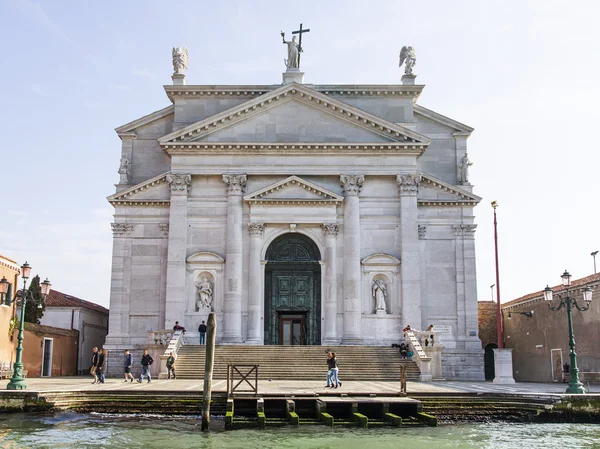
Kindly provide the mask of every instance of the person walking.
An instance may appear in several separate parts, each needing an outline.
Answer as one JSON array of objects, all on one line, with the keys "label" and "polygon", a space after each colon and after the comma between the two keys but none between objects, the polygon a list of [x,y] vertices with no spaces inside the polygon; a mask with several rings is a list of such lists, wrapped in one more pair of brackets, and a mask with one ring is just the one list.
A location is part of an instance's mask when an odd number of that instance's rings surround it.
[{"label": "person walking", "polygon": [[332,358],[332,352],[328,351],[327,354],[327,363],[328,367],[327,374],[327,384],[325,388],[330,388],[331,386],[331,376]]},{"label": "person walking", "polygon": [[101,349],[99,353],[97,371],[99,379],[98,383],[100,383],[104,384],[105,382],[105,373],[107,362],[107,351],[105,348]]},{"label": "person walking", "polygon": [[149,355],[147,350],[145,349],[143,352],[142,360],[141,358],[142,371],[138,380],[136,382],[141,383],[144,377],[148,377],[148,383],[152,382],[151,381],[151,377],[150,368],[153,362],[153,358]]},{"label": "person walking", "polygon": [[330,373],[330,377],[328,383],[330,384],[330,388],[337,388],[342,386],[342,382],[339,379],[338,375],[339,369],[337,364],[336,353],[332,352],[330,357],[328,361],[328,365]]},{"label": "person walking", "polygon": [[207,330],[207,325],[206,327],[205,321],[201,321],[203,322],[200,324],[198,329],[200,337],[199,336],[200,344],[201,345],[205,344],[205,338]]},{"label": "person walking", "polygon": [[124,352],[125,357],[124,358],[124,374],[125,378],[124,382],[128,381],[133,382],[134,378],[131,372],[132,367],[133,363],[133,356],[127,348]]},{"label": "person walking", "polygon": [[98,377],[96,373],[98,365],[98,361],[99,357],[98,348],[94,346],[93,351],[92,357],[91,359],[91,363],[90,374],[93,376],[94,380],[92,384],[100,383],[98,381]]},{"label": "person walking", "polygon": [[166,365],[168,372],[168,379],[169,381],[171,377],[171,373],[172,373],[174,381],[176,379],[176,375],[175,373],[174,366],[175,360],[176,360],[173,352],[170,352],[170,354],[168,358],[167,357]]}]

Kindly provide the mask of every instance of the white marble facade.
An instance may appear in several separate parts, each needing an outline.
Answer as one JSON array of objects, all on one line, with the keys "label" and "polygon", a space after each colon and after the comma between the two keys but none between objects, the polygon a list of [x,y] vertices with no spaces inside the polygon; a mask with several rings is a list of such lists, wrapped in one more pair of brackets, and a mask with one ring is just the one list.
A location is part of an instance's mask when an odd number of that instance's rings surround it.
[{"label": "white marble facade", "polygon": [[[292,82],[282,85],[207,86],[185,84],[164,87],[172,105],[116,129],[122,141],[122,153],[114,161],[128,160],[128,184],[120,184],[108,200],[115,207],[114,240],[108,347],[115,349],[145,345],[149,329],[171,328],[176,320],[188,328],[188,338],[193,339],[199,324],[214,309],[218,320],[218,343],[267,344],[265,298],[277,294],[266,280],[270,262],[266,256],[273,241],[301,235],[316,245],[319,261],[313,261],[317,318],[303,325],[316,327],[317,344],[387,345],[400,341],[405,325],[424,329],[431,323],[443,331],[445,378],[483,379],[483,357],[478,332],[473,209],[481,199],[472,193],[472,185],[458,182],[458,165],[467,151],[466,141],[473,129],[416,104],[424,86],[416,84],[370,85],[305,85]],[[210,286],[200,302],[198,286],[202,280]],[[372,287],[379,280],[385,293],[377,298]]]}]

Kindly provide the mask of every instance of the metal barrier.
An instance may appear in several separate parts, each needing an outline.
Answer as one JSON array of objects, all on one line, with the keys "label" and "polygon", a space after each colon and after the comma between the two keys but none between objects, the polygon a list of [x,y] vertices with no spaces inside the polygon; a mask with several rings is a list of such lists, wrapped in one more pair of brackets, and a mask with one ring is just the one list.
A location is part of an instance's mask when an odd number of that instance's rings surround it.
[{"label": "metal barrier", "polygon": [[[235,391],[246,392],[252,391],[254,394],[258,394],[258,369],[259,365],[238,365],[228,364],[227,375],[227,392],[230,397]],[[239,386],[245,381],[250,386],[250,390],[238,390]],[[240,380],[234,385],[236,372],[240,376]],[[254,384],[252,384],[248,378],[254,372]],[[240,369],[246,368],[247,372],[243,373]]]}]

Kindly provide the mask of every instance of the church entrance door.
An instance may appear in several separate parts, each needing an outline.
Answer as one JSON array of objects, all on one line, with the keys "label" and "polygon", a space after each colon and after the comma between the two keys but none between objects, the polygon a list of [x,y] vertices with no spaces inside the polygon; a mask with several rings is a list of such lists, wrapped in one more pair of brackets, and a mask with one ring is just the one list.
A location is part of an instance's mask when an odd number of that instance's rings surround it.
[{"label": "church entrance door", "polygon": [[267,251],[267,262],[265,270],[265,344],[274,345],[319,345],[321,340],[321,300],[320,296],[321,280],[320,253],[315,243],[307,237],[300,234],[286,234],[279,237],[272,242]]}]

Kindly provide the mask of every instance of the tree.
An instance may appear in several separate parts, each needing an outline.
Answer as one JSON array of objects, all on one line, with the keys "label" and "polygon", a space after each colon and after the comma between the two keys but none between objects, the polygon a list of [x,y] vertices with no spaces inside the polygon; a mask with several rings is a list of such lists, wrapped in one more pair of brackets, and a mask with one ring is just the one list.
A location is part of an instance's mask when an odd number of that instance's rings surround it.
[{"label": "tree", "polygon": [[[25,310],[25,322],[39,324],[42,317],[45,311],[45,304],[41,293],[40,280],[39,276],[36,275],[32,280],[29,289],[29,293]],[[41,304],[41,308],[37,307]]]}]

